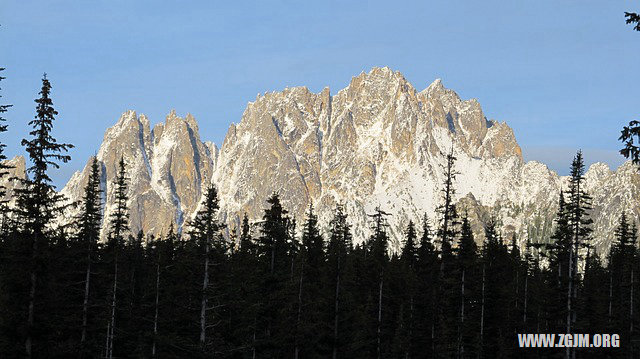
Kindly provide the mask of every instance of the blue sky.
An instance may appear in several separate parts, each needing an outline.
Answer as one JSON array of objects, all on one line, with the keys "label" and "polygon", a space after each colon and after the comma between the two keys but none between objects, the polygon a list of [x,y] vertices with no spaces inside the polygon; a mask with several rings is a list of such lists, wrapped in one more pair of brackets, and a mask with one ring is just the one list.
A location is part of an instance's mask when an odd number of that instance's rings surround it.
[{"label": "blue sky", "polygon": [[5,67],[1,102],[14,104],[7,116],[11,130],[3,136],[9,155],[25,153],[18,143],[27,135],[27,123],[33,116],[42,73],[46,71],[53,85],[53,101],[60,114],[53,133],[60,141],[73,142],[72,161],[52,176],[60,186],[98,149],[104,132],[128,108],[147,114],[153,123],[161,122],[172,108],[180,114],[191,112],[199,122],[202,139],[221,143],[229,125],[240,120],[244,107],[260,93],[304,85],[316,92],[329,85],[333,94],[347,85],[352,77],[375,66],[387,66],[399,71],[420,91],[437,77],[465,98],[478,98],[488,118],[507,122],[514,130],[526,159],[537,159],[564,174],[576,149],[583,148],[587,162],[604,161],[615,167],[621,163],[617,138],[622,125],[640,116],[640,34],[624,23],[624,11],[640,11],[638,1],[601,0],[473,1],[354,2],[344,1],[233,1],[27,1],[5,0],[0,8],[0,67]]}]

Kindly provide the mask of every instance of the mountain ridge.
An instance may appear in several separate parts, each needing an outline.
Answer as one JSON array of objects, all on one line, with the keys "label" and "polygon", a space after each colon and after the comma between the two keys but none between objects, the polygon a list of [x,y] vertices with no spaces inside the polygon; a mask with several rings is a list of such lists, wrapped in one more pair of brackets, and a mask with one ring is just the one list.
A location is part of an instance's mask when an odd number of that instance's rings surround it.
[{"label": "mountain ridge", "polygon": [[[457,158],[456,200],[469,212],[480,241],[482,224],[491,214],[499,217],[505,238],[516,234],[520,240],[549,240],[560,188],[566,188],[566,179],[537,161],[525,162],[513,131],[506,123],[487,119],[477,99],[463,100],[438,79],[419,92],[401,74],[385,67],[354,76],[348,86],[333,95],[327,86],[317,94],[304,87],[291,87],[279,92],[267,92],[248,103],[239,122],[231,124],[220,147],[200,139],[197,121],[190,113],[181,118],[173,111],[152,128],[146,116],[129,110],[106,132],[97,155],[103,169],[103,188],[105,192],[105,225],[111,209],[113,195],[111,185],[120,155],[128,164],[130,183],[131,226],[134,233],[140,229],[155,236],[166,232],[172,222],[179,231],[197,209],[206,184],[213,182],[219,190],[222,220],[229,224],[228,231],[238,227],[244,212],[253,221],[260,220],[268,195],[278,191],[285,207],[298,219],[302,219],[309,204],[314,204],[322,224],[326,227],[337,203],[345,203],[358,241],[368,236],[367,214],[379,206],[393,214],[388,221],[397,248],[408,220],[419,221],[424,212],[434,220],[442,179],[443,153],[453,150]],[[612,230],[623,207],[637,216],[640,181],[636,168],[627,162],[614,172],[605,164],[595,163],[586,171],[587,187],[594,197],[594,238],[599,250],[607,250]],[[76,172],[61,191],[71,200],[79,199],[88,174],[88,166]]]}]

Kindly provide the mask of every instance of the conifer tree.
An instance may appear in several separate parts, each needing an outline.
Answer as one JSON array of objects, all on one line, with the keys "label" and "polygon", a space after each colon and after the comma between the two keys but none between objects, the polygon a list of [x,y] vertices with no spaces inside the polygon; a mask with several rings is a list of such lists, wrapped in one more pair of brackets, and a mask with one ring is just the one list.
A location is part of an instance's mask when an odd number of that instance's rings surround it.
[{"label": "conifer tree", "polygon": [[457,208],[454,202],[455,190],[454,184],[457,173],[454,168],[456,159],[452,146],[450,151],[446,156],[446,163],[443,169],[445,179],[441,190],[442,196],[442,202],[437,209],[439,216],[439,224],[437,234],[440,245],[440,270],[438,282],[438,294],[443,299],[436,303],[437,320],[435,325],[440,333],[440,342],[436,351],[445,353],[444,355],[453,356],[458,349],[453,341],[448,341],[444,338],[456,337],[458,326],[458,313],[456,302],[457,291],[456,284],[458,280],[454,264],[453,245],[459,233],[459,227],[460,223]]},{"label": "conifer tree", "polygon": [[453,147],[446,157],[446,164],[444,170],[445,179],[441,190],[443,203],[438,207],[437,211],[440,215],[440,225],[438,229],[438,236],[441,242],[441,248],[443,263],[450,259],[452,245],[458,233],[459,218],[454,200],[455,190],[454,183],[457,173],[455,170],[455,162],[457,158],[454,156]]},{"label": "conifer tree", "polygon": [[85,244],[86,252],[86,266],[84,282],[84,294],[82,310],[82,327],[80,345],[81,356],[85,355],[85,345],[87,338],[88,314],[90,297],[92,266],[95,259],[94,251],[99,239],[102,220],[102,202],[100,184],[100,172],[96,156],[94,156],[91,163],[91,170],[88,181],[84,189],[84,194],[82,200],[82,212],[78,219],[79,225],[78,239]]},{"label": "conifer tree", "polygon": [[415,267],[417,259],[417,235],[414,222],[410,220],[405,232],[405,240],[404,245],[402,249],[401,257],[406,267],[413,270]]},{"label": "conifer tree", "polygon": [[565,192],[561,190],[559,197],[558,208],[555,219],[555,226],[554,231],[551,237],[552,242],[545,245],[549,255],[549,275],[550,295],[554,298],[550,300],[548,309],[553,322],[553,327],[555,331],[566,331],[568,323],[567,320],[567,294],[570,275],[570,268],[569,264],[572,254],[572,236],[571,229],[569,225],[569,214],[564,194]]},{"label": "conifer tree", "polygon": [[61,204],[64,196],[56,193],[48,172],[50,168],[59,168],[59,162],[65,163],[70,160],[70,155],[63,154],[74,146],[70,144],[59,143],[51,134],[55,117],[58,113],[53,107],[50,96],[51,90],[51,85],[45,74],[42,79],[42,86],[39,99],[34,100],[37,104],[35,118],[28,123],[34,129],[29,132],[31,139],[23,139],[21,143],[28,153],[31,166],[27,168],[27,176],[22,181],[22,188],[16,190],[17,198],[17,212],[22,232],[30,241],[30,257],[29,279],[30,283],[27,310],[27,324],[25,346],[26,357],[31,357],[33,353],[33,334],[36,317],[36,301],[40,294],[38,290],[38,278],[45,263],[43,255],[47,250],[48,240],[51,236],[51,230],[50,226],[54,217],[65,208]]},{"label": "conifer tree", "polygon": [[259,266],[258,263],[256,243],[252,237],[251,228],[246,212],[241,223],[239,241],[239,246],[230,256],[230,282],[229,297],[234,298],[229,304],[229,320],[232,330],[232,337],[235,338],[234,344],[245,357],[255,357],[256,353],[256,340],[258,336],[257,318],[259,313],[258,306],[260,297],[258,291],[258,280],[260,276],[256,270]]},{"label": "conifer tree", "polygon": [[342,204],[337,204],[334,216],[330,224],[330,235],[329,242],[327,246],[327,267],[329,282],[327,289],[331,294],[333,310],[329,320],[330,326],[332,328],[331,345],[332,358],[337,359],[344,350],[345,343],[349,341],[345,334],[348,324],[349,313],[347,305],[347,293],[345,289],[349,287],[351,283],[348,260],[353,248],[352,237],[349,224],[347,222],[347,217]]},{"label": "conifer tree", "polygon": [[375,298],[375,315],[376,319],[375,332],[375,357],[380,358],[384,355],[385,350],[382,335],[384,303],[384,293],[387,289],[385,286],[385,269],[389,260],[388,251],[388,240],[387,229],[388,225],[385,217],[390,214],[381,210],[380,207],[376,207],[374,214],[369,215],[373,220],[372,228],[373,232],[367,245],[370,267],[371,283],[375,283],[375,290],[371,292],[370,299]]},{"label": "conifer tree", "polygon": [[585,263],[582,291],[583,295],[580,301],[581,314],[578,318],[577,326],[584,329],[585,333],[604,333],[612,330],[608,325],[608,307],[609,277],[604,267],[598,254],[592,250],[588,250]]},{"label": "conifer tree", "polygon": [[418,250],[417,243],[417,233],[413,221],[409,221],[405,233],[405,240],[400,259],[401,263],[400,277],[397,281],[402,285],[401,291],[400,316],[398,325],[399,329],[396,335],[400,337],[395,340],[401,342],[401,349],[398,354],[405,358],[410,358],[416,349],[415,346],[416,296],[416,290],[418,278],[417,275]]},{"label": "conifer tree", "polygon": [[416,325],[416,339],[415,344],[416,348],[420,348],[433,357],[437,356],[436,349],[436,343],[440,334],[436,327],[438,322],[437,313],[438,298],[440,287],[439,264],[438,253],[434,244],[433,234],[426,214],[424,214],[422,220],[422,234],[419,241],[420,244],[417,250],[417,282],[416,317],[421,319]]},{"label": "conifer tree", "polygon": [[[575,308],[571,307],[577,300],[579,281],[579,268],[583,250],[588,245],[592,230],[590,226],[592,221],[589,217],[589,211],[591,208],[591,197],[585,192],[584,164],[581,151],[578,151],[571,165],[569,188],[567,192],[569,196],[569,200],[566,207],[568,215],[568,225],[571,232],[569,255],[569,275],[567,299],[567,325],[566,332],[571,334],[577,318]],[[575,356],[575,350],[567,350],[566,358],[570,355]]]},{"label": "conifer tree", "polygon": [[143,295],[142,290],[146,278],[145,251],[143,246],[145,241],[145,236],[143,231],[139,230],[136,236],[129,235],[122,250],[121,271],[122,296],[119,304],[121,317],[118,329],[121,333],[126,333],[128,339],[119,345],[119,351],[136,356],[142,356],[148,353],[143,350],[142,333],[146,328],[142,324],[144,312],[142,307]]},{"label": "conifer tree", "polygon": [[477,264],[477,248],[468,215],[466,211],[462,219],[460,238],[459,238],[457,249],[458,272],[460,293],[459,294],[459,305],[458,316],[459,320],[457,337],[458,341],[457,346],[458,357],[463,357],[474,356],[475,352],[474,347],[478,340],[473,336],[477,328],[474,322],[476,310],[474,301],[476,293],[476,285],[478,281],[476,270]]},{"label": "conifer tree", "polygon": [[239,242],[240,250],[250,254],[253,250],[253,243],[251,237],[251,231],[247,214],[245,213],[243,217],[242,225],[241,230],[240,238]]},{"label": "conifer tree", "polygon": [[261,298],[259,320],[257,324],[261,329],[256,341],[256,356],[273,358],[282,357],[286,351],[289,356],[291,347],[289,334],[292,323],[281,311],[282,303],[291,303],[293,298],[290,294],[291,262],[291,221],[286,210],[281,205],[279,195],[274,193],[267,201],[270,207],[265,209],[262,222],[260,224],[260,235],[258,242],[257,254],[260,261],[259,272],[260,277],[259,290]]},{"label": "conifer tree", "polygon": [[294,341],[294,358],[305,357],[314,357],[318,355],[316,350],[321,334],[320,322],[321,310],[325,303],[322,303],[322,284],[321,279],[325,258],[323,238],[318,227],[318,219],[314,212],[312,203],[310,203],[302,236],[298,275],[298,292]]},{"label": "conifer tree", "polygon": [[146,328],[146,332],[151,331],[151,357],[156,358],[161,353],[166,355],[166,348],[171,345],[163,345],[176,341],[175,336],[171,336],[171,328],[175,329],[177,322],[175,317],[172,317],[174,310],[170,304],[170,300],[169,296],[176,295],[171,289],[173,283],[171,273],[176,271],[175,264],[176,243],[177,237],[175,233],[173,224],[171,224],[166,235],[158,238],[153,238],[147,242],[145,250],[147,254],[148,261],[147,262],[151,268],[146,269],[151,273],[146,290],[151,302],[151,308],[148,321],[151,325]]},{"label": "conifer tree", "polygon": [[118,275],[119,253],[124,245],[125,236],[129,230],[128,195],[127,196],[128,179],[126,175],[126,165],[123,157],[121,157],[119,162],[118,169],[116,176],[114,196],[115,207],[110,216],[109,223],[108,248],[110,252],[113,268],[112,286],[110,290],[110,312],[108,316],[107,335],[105,347],[105,357],[112,359],[114,347],[117,304],[118,280]]},{"label": "conifer tree", "polygon": [[[221,290],[222,286],[220,283],[211,283],[214,274],[218,274],[218,280],[223,269],[222,265],[226,255],[227,247],[221,231],[224,227],[217,219],[219,204],[216,187],[212,184],[208,186],[202,208],[198,212],[195,218],[191,224],[190,236],[198,241],[203,249],[203,271],[202,288],[200,304],[199,323],[199,343],[200,349],[204,352],[208,346],[207,336],[208,330],[211,331],[216,327],[210,322],[222,320],[215,314],[212,318],[208,313],[216,307],[210,303],[211,296],[214,295],[220,297],[222,293],[211,293],[212,289],[216,289]],[[216,340],[221,336],[216,332],[214,332],[213,339],[208,341],[213,343],[211,350],[218,350]],[[216,268],[217,273],[212,273],[210,267]]]},{"label": "conifer tree", "polygon": [[508,250],[497,230],[497,224],[495,218],[491,218],[485,226],[485,239],[482,250],[481,300],[480,336],[480,356],[487,356],[505,357],[509,356],[508,343],[512,342],[512,334],[507,330],[508,324],[509,293],[511,273],[509,271],[509,255]]},{"label": "conifer tree", "polygon": [[616,329],[627,335],[622,335],[624,350],[630,352],[634,345],[632,339],[634,336],[634,321],[635,317],[634,310],[636,300],[634,298],[636,289],[637,275],[637,234],[635,224],[630,224],[625,211],[620,216],[618,224],[614,232],[615,239],[610,250],[609,257],[610,287],[611,285],[610,300],[611,311],[610,315],[611,325],[611,330]]}]

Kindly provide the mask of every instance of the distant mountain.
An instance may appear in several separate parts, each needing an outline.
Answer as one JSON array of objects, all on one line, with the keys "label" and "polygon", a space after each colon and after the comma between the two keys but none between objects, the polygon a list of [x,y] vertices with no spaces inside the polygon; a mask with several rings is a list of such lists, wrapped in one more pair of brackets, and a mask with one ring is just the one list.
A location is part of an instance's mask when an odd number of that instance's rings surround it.
[{"label": "distant mountain", "polygon": [[[399,73],[386,68],[375,68],[353,78],[349,86],[332,96],[328,87],[316,95],[303,86],[261,95],[248,104],[240,122],[231,125],[220,150],[213,143],[200,141],[196,120],[190,114],[181,119],[172,111],[163,122],[151,129],[147,118],[132,111],[125,112],[115,125],[107,130],[97,156],[104,172],[102,180],[106,195],[105,218],[110,214],[113,204],[113,182],[118,160],[123,156],[128,169],[132,232],[164,234],[172,223],[179,230],[195,212],[206,185],[212,181],[218,187],[222,208],[221,215],[231,229],[236,228],[245,211],[252,221],[260,220],[268,197],[276,191],[292,215],[301,221],[310,203],[314,203],[322,224],[327,225],[337,203],[344,202],[358,241],[368,236],[369,216],[377,206],[392,214],[388,219],[393,238],[397,247],[408,221],[418,222],[425,212],[437,226],[435,210],[440,202],[445,155],[452,149],[457,159],[456,197],[461,213],[467,210],[481,241],[482,224],[493,214],[499,218],[504,238],[517,234],[520,244],[528,237],[534,240],[547,240],[551,232],[560,189],[567,187],[567,180],[536,161],[524,162],[513,132],[506,124],[487,119],[476,99],[464,100],[438,80],[419,92]],[[587,172],[586,190],[594,197],[594,239],[599,250],[607,249],[617,220],[622,210],[631,211],[636,218],[640,211],[640,176],[633,165],[626,163],[613,172],[605,164],[595,163]],[[80,200],[89,172],[89,161],[83,170],[74,174],[62,191],[70,200]]]}]

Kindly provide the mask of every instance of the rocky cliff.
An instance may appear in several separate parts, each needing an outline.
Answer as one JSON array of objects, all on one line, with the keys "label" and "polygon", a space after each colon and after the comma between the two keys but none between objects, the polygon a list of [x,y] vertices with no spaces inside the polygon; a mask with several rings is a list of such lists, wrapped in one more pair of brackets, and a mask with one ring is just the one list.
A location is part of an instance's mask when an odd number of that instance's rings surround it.
[{"label": "rocky cliff", "polygon": [[[358,240],[368,236],[367,215],[378,206],[393,215],[388,219],[396,246],[409,220],[417,221],[425,212],[432,220],[440,200],[445,154],[452,150],[457,158],[456,199],[473,220],[475,228],[481,233],[482,222],[492,215],[498,216],[505,238],[517,233],[521,241],[528,237],[537,240],[548,238],[556,209],[558,194],[567,181],[537,161],[524,162],[513,132],[505,123],[488,120],[476,100],[463,100],[438,80],[419,92],[399,73],[386,68],[376,68],[353,78],[349,86],[332,95],[328,87],[316,94],[301,86],[261,95],[248,105],[239,123],[231,125],[221,147],[200,141],[196,120],[190,114],[182,118],[171,112],[164,122],[151,129],[147,117],[128,110],[107,132],[97,155],[103,169],[103,183],[106,195],[105,215],[109,216],[113,195],[112,185],[118,159],[123,156],[128,165],[132,229],[158,234],[166,231],[172,222],[179,229],[193,215],[206,185],[212,181],[218,187],[222,206],[221,216],[233,229],[245,212],[253,221],[261,218],[267,196],[278,191],[286,208],[298,219],[303,219],[310,202],[315,206],[325,227],[337,202],[345,203]],[[614,172],[599,162],[591,166],[586,174],[588,191],[594,196],[594,238],[599,248],[607,249],[615,223],[622,209],[639,214],[640,175],[629,162]],[[71,199],[80,199],[89,171],[88,165],[73,176],[62,192]]]}]

